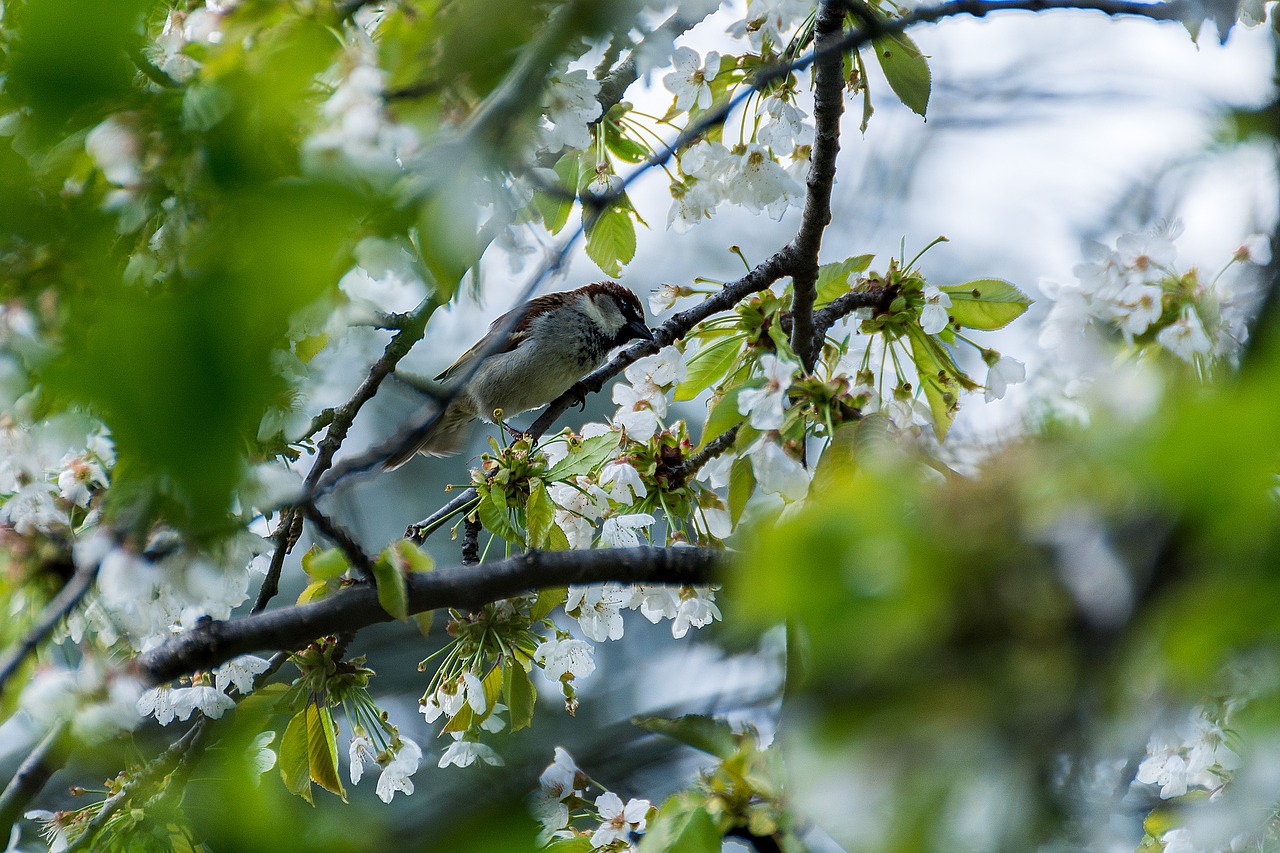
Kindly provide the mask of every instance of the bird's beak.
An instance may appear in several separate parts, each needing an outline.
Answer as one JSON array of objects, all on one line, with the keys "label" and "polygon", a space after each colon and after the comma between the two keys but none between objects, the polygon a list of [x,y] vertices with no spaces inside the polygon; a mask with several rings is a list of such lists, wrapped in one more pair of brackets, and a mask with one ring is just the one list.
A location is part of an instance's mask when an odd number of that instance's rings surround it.
[{"label": "bird's beak", "polygon": [[637,320],[629,323],[623,328],[630,333],[632,339],[641,339],[649,341],[654,341],[654,336],[650,328],[645,325],[643,321]]}]

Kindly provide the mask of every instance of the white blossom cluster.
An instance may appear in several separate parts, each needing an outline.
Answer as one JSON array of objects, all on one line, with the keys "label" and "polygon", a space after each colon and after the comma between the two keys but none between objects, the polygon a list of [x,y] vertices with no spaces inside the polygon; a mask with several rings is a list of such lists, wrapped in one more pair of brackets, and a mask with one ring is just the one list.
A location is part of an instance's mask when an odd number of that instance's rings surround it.
[{"label": "white blossom cluster", "polygon": [[1154,733],[1147,744],[1147,755],[1139,765],[1135,778],[1136,782],[1147,785],[1158,785],[1161,799],[1170,799],[1184,796],[1189,789],[1198,787],[1213,790],[1223,785],[1223,773],[1240,767],[1240,757],[1229,747],[1227,735],[1220,722],[1212,718],[1203,707],[1193,710],[1186,721],[1171,729]]},{"label": "white blossom cluster", "polygon": [[[556,746],[553,761],[539,776],[539,789],[528,798],[529,809],[542,825],[538,843],[546,844],[556,839],[573,838],[579,835],[570,825],[573,815],[568,802],[585,803],[587,778],[566,750]],[[632,834],[644,834],[653,807],[647,799],[632,798],[625,802],[614,792],[605,791],[594,799],[595,813],[601,823],[589,834],[592,849],[615,851],[629,851],[635,849],[631,844]]]},{"label": "white blossom cluster", "polygon": [[[1154,343],[1186,363],[1235,358],[1247,334],[1242,306],[1217,280],[1202,282],[1196,269],[1181,273],[1175,266],[1178,252],[1174,242],[1183,229],[1179,221],[1160,223],[1146,232],[1124,234],[1118,238],[1114,248],[1093,242],[1085,246],[1085,262],[1075,267],[1076,281],[1071,283],[1044,282],[1041,289],[1055,302],[1042,328],[1039,343],[1048,349],[1058,349],[1082,341],[1090,324],[1117,330],[1127,345],[1154,337]],[[1232,260],[1265,263],[1270,259],[1265,238],[1252,237],[1236,252]]]},{"label": "white blossom cluster", "polygon": [[[73,437],[78,428],[67,419],[26,426],[6,416],[0,420],[0,525],[10,526],[17,535],[52,534],[93,523],[97,517],[97,508],[90,509],[91,496],[109,486],[109,472],[115,460],[114,448],[105,430],[97,429],[78,439]],[[90,511],[77,524],[71,519],[74,508]],[[79,443],[83,450],[69,449]]]},{"label": "white blossom cluster", "polygon": [[419,150],[421,143],[418,133],[413,127],[396,121],[388,114],[384,98],[386,74],[377,64],[377,48],[362,27],[348,27],[351,46],[344,68],[337,72],[331,95],[321,106],[322,124],[303,142],[302,149],[305,161],[311,170],[322,171],[344,164],[370,180],[377,182],[390,182],[403,174],[406,162]]}]

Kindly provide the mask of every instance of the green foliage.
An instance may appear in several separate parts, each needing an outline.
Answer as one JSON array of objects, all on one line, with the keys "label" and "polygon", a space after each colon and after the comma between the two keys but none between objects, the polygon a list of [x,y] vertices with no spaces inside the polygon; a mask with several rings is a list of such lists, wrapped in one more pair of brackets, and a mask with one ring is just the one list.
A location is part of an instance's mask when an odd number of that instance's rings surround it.
[{"label": "green foliage", "polygon": [[598,214],[587,218],[586,235],[586,253],[607,276],[620,276],[623,267],[633,259],[636,249],[636,232],[631,213],[625,208],[615,205],[610,205]]},{"label": "green foliage", "polygon": [[939,287],[951,300],[950,313],[955,323],[959,326],[986,331],[1001,329],[1023,314],[1033,301],[1012,284],[998,279],[983,279],[959,285]]},{"label": "green foliage", "polygon": [[931,89],[931,74],[926,59],[912,40],[902,32],[878,38],[873,44],[876,56],[892,90],[905,105],[918,115],[925,116]]}]

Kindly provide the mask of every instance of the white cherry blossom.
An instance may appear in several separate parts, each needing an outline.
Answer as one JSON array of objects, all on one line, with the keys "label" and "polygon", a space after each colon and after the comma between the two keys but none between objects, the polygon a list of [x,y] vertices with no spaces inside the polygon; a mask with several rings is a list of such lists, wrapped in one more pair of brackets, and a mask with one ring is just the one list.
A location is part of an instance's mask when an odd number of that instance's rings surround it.
[{"label": "white cherry blossom", "polygon": [[740,392],[737,401],[738,413],[750,416],[749,423],[757,430],[777,430],[782,426],[785,414],[784,405],[794,372],[798,369],[798,365],[769,353],[759,359],[766,383],[759,389],[746,389]]},{"label": "white cherry blossom", "polygon": [[614,460],[601,468],[598,479],[599,486],[606,491],[611,499],[621,505],[630,505],[647,495],[648,491],[637,469],[629,462]]},{"label": "white cherry blossom", "polygon": [[685,112],[695,105],[704,111],[712,105],[713,97],[709,84],[715,77],[720,67],[720,55],[714,51],[709,52],[706,57],[705,65],[701,65],[698,53],[689,47],[679,47],[673,52],[672,59],[674,70],[663,78],[663,85],[676,96],[675,109]]},{"label": "white cherry blossom", "polygon": [[376,793],[384,803],[390,803],[398,790],[410,796],[414,790],[414,786],[410,777],[417,772],[422,754],[420,746],[408,738],[401,738],[401,745],[394,755],[384,767],[376,786]]},{"label": "white cherry blossom", "polygon": [[620,639],[623,635],[624,627],[620,611],[623,599],[617,587],[601,586],[569,587],[564,611],[577,619],[583,632],[588,638],[597,642]]},{"label": "white cherry blossom", "polygon": [[637,547],[640,543],[637,531],[644,529],[655,522],[655,517],[647,513],[635,513],[612,516],[606,519],[601,536],[603,541],[607,546],[622,548]]},{"label": "white cherry blossom", "polygon": [[920,320],[921,329],[927,334],[933,335],[939,333],[945,329],[949,322],[949,316],[946,309],[952,306],[950,296],[936,287],[929,285],[924,288],[925,303],[921,311]]},{"label": "white cherry blossom", "polygon": [[492,766],[502,766],[505,762],[490,746],[477,742],[463,739],[463,732],[452,733],[454,740],[444,751],[438,765],[441,769],[451,765],[459,767],[466,767],[480,760]]},{"label": "white cherry blossom", "polygon": [[1136,282],[1124,288],[1117,296],[1116,319],[1122,331],[1129,336],[1141,335],[1154,323],[1159,319],[1163,311],[1163,290],[1156,286]]},{"label": "white cherry blossom", "polygon": [[748,143],[736,162],[736,176],[728,184],[728,198],[731,203],[739,204],[749,210],[767,213],[771,218],[780,219],[787,207],[804,199],[804,188],[774,160],[763,146],[757,143]]},{"label": "white cherry blossom", "polygon": [[584,150],[590,147],[592,138],[587,125],[601,116],[602,108],[597,98],[601,86],[586,70],[553,73],[549,78],[545,92],[544,111],[549,126],[543,142],[543,147],[553,153],[565,148]]},{"label": "white cherry blossom", "polygon": [[787,454],[778,444],[767,436],[762,436],[748,450],[746,455],[751,459],[754,475],[757,482],[765,492],[780,494],[787,501],[798,501],[807,494],[809,483],[809,474],[800,463]]},{"label": "white cherry blossom", "polygon": [[1025,365],[1020,361],[1007,355],[1001,355],[988,369],[985,385],[984,400],[988,402],[1003,398],[1009,385],[1018,384],[1025,381],[1026,375]]},{"label": "white cherry blossom", "polygon": [[174,688],[169,698],[175,715],[178,720],[187,720],[196,709],[207,717],[217,720],[227,711],[235,707],[234,701],[222,691],[208,685],[197,685],[189,687]]},{"label": "white cherry blossom", "polygon": [[372,741],[363,728],[358,728],[350,739],[349,748],[350,779],[352,784],[358,784],[363,776],[364,766],[366,762],[372,766],[377,766],[377,752]]},{"label": "white cherry blossom", "polygon": [[597,848],[606,846],[614,841],[628,841],[632,832],[643,832],[646,827],[647,815],[651,807],[649,800],[639,799],[631,799],[625,805],[617,795],[611,792],[605,792],[594,801],[603,823],[591,836],[591,845]]},{"label": "white cherry blossom", "polygon": [[252,692],[256,676],[266,671],[270,665],[269,661],[253,655],[244,655],[226,662],[215,671],[215,685],[218,690],[225,691],[232,683],[243,696]]},{"label": "white cherry blossom", "polygon": [[682,594],[677,611],[672,623],[672,636],[677,639],[682,638],[690,628],[700,628],[722,618],[721,613],[714,602],[714,590],[709,587],[692,587]]},{"label": "white cherry blossom", "polygon": [[562,747],[555,747],[555,761],[542,772],[539,781],[539,789],[530,796],[528,803],[530,810],[543,825],[542,844],[551,838],[551,834],[567,826],[569,821],[569,809],[564,801],[573,796],[581,796],[582,792],[579,786],[580,771],[570,755]]},{"label": "white cherry blossom", "polygon": [[588,677],[595,670],[594,649],[588,642],[572,638],[546,640],[537,647],[534,658],[542,664],[546,676],[553,681],[562,681],[566,675],[576,679]]},{"label": "white cherry blossom", "polygon": [[1157,343],[1187,363],[1193,362],[1196,356],[1208,353],[1212,348],[1212,342],[1206,333],[1197,311],[1189,307],[1183,311],[1178,320],[1158,332],[1156,337]]}]

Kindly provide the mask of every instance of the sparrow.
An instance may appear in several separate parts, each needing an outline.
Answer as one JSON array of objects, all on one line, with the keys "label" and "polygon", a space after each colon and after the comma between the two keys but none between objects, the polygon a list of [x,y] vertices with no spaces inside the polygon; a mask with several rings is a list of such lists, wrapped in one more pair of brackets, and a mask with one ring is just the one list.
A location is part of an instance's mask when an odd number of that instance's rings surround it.
[{"label": "sparrow", "polygon": [[[480,418],[492,421],[496,409],[506,417],[537,408],[561,396],[601,363],[609,351],[633,339],[654,340],[637,295],[617,282],[603,281],[572,290],[537,297],[492,322],[487,334],[434,379],[444,383],[445,390],[455,394],[445,409],[419,441],[387,460],[387,469],[400,466],[415,455],[444,456],[456,454],[465,446],[470,422]],[[485,357],[472,375],[474,364],[492,344],[513,315],[519,317],[502,346]],[[471,373],[471,378],[461,388],[455,384]]]}]

